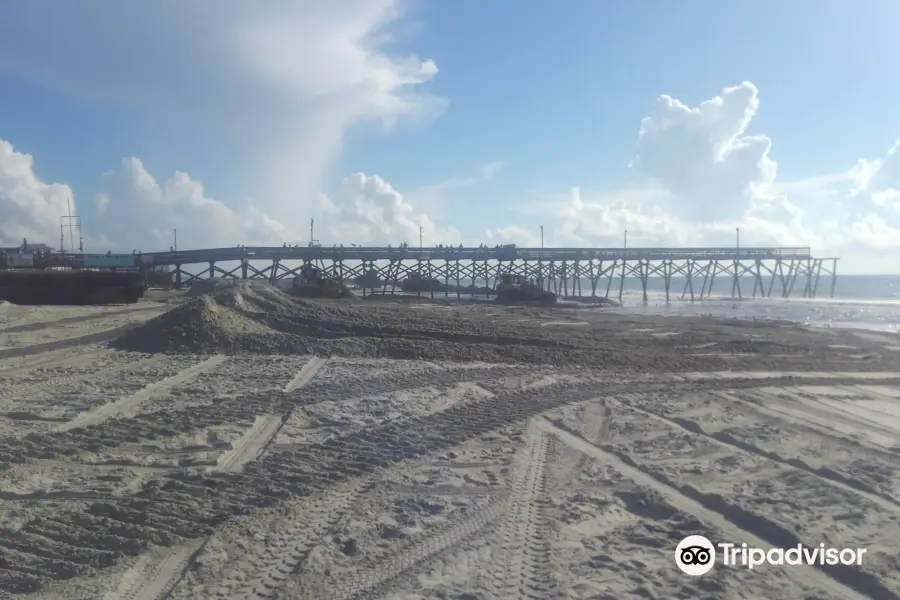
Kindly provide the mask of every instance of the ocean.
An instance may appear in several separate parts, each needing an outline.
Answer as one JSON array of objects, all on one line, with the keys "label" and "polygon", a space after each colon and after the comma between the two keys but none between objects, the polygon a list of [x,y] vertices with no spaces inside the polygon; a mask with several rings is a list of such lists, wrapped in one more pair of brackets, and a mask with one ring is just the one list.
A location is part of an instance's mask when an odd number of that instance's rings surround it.
[{"label": "ocean", "polygon": [[[784,320],[812,326],[835,327],[848,327],[900,333],[900,275],[873,276],[859,275],[838,275],[834,298],[830,297],[832,278],[824,276],[820,279],[816,299],[803,298],[802,293],[806,283],[805,278],[798,277],[791,298],[780,298],[779,283],[774,286],[771,298],[752,297],[754,278],[742,278],[740,283],[744,299],[731,297],[732,279],[726,276],[717,277],[711,296],[699,300],[702,279],[694,281],[695,301],[691,301],[688,293],[682,301],[681,296],[685,286],[685,278],[672,278],[670,285],[670,303],[666,305],[664,280],[652,277],[648,282],[648,303],[644,304],[640,278],[626,278],[620,308],[611,309],[618,312],[681,316],[709,315],[728,318]],[[611,300],[619,301],[619,279],[614,277],[609,294]],[[582,280],[581,295],[590,295],[590,280]],[[597,296],[606,294],[606,279],[597,285]],[[768,291],[769,281],[764,279],[764,285]]]},{"label": "ocean", "polygon": [[[812,299],[802,298],[805,279],[798,278],[791,298],[746,298],[753,290],[753,278],[741,278],[741,289],[745,297],[742,301],[731,297],[732,281],[727,276],[717,280],[710,297],[692,302],[688,293],[685,300],[680,300],[685,280],[673,280],[670,290],[672,301],[667,305],[665,301],[665,288],[662,280],[651,279],[648,286],[648,303],[644,305],[640,279],[626,279],[621,308],[615,310],[626,312],[671,315],[705,315],[751,319],[762,318],[789,321],[813,326],[848,327],[887,331],[900,333],[900,275],[869,276],[865,275],[838,275],[834,298],[830,297],[831,278],[824,276],[820,279],[817,297]],[[614,278],[610,299],[618,300],[618,280]],[[695,280],[695,295],[699,293],[699,286]],[[778,296],[777,284],[772,296]]]},{"label": "ocean", "polygon": [[[670,286],[670,303],[666,305],[664,280],[652,277],[648,283],[648,303],[644,305],[641,283],[638,278],[626,278],[622,298],[622,307],[611,310],[632,313],[693,316],[702,315],[731,318],[784,320],[812,326],[835,327],[849,327],[900,333],[900,275],[871,276],[867,275],[838,275],[834,298],[830,297],[832,277],[823,275],[819,282],[816,298],[808,299],[801,297],[806,283],[805,278],[798,277],[794,286],[792,298],[780,298],[780,282],[773,287],[773,298],[750,298],[754,287],[754,278],[741,278],[742,299],[731,298],[732,280],[726,276],[718,276],[711,295],[700,301],[699,296],[702,279],[694,282],[696,300],[691,303],[689,293],[681,300],[685,284],[685,278],[672,278]],[[614,277],[609,294],[610,299],[618,301],[619,280]],[[590,280],[582,280],[581,285],[582,295],[590,295]],[[598,282],[597,296],[605,296],[607,280]],[[764,278],[764,285],[768,291],[769,281]],[[441,297],[444,293],[436,293],[435,297]]]}]

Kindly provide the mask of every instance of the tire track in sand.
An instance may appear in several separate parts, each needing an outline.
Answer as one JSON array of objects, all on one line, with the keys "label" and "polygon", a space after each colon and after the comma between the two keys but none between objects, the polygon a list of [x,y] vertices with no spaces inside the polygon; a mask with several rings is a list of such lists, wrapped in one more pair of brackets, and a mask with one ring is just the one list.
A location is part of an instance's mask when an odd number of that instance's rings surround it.
[{"label": "tire track in sand", "polygon": [[[466,542],[488,534],[497,523],[500,529],[497,534],[501,541],[498,572],[491,573],[492,599],[550,598],[551,590],[548,568],[549,550],[538,499],[544,492],[545,474],[544,470],[549,446],[547,436],[530,421],[525,430],[524,443],[513,462],[513,480],[510,492],[490,499],[487,505],[470,515],[441,527],[426,535],[409,540],[372,565],[349,574],[341,574],[339,583],[329,591],[329,598],[336,600],[373,600],[388,592],[399,581],[415,574],[438,558],[457,550]],[[309,590],[291,598],[298,600],[315,600],[320,590]]]},{"label": "tire track in sand", "polygon": [[541,503],[545,494],[546,473],[545,468],[549,447],[549,439],[533,418],[528,422],[524,434],[524,446],[514,460],[512,487],[508,502],[505,520],[501,523],[498,535],[500,539],[500,555],[494,563],[496,570],[492,572],[493,597],[504,600],[517,600],[521,598],[544,598],[553,597],[552,581],[550,575],[550,551],[546,520],[541,513]]},{"label": "tire track in sand", "polygon": [[[160,364],[167,359],[163,355],[151,356],[134,359],[126,358],[104,364],[90,371],[68,372],[52,375],[38,382],[30,383],[17,383],[9,390],[0,389],[0,416],[16,419],[15,413],[24,411],[10,411],[17,405],[25,403],[22,399],[29,397],[33,398],[35,393],[47,391],[58,392],[60,388],[68,383],[101,378],[107,379],[111,376],[132,370],[138,370]],[[66,368],[80,367],[94,363],[98,358],[96,353],[92,352],[75,358],[68,362],[64,363]],[[6,377],[7,373],[1,373],[0,382]]]},{"label": "tire track in sand", "polygon": [[630,402],[623,400],[620,396],[617,400],[635,412],[690,433],[701,436],[719,445],[750,454],[772,461],[787,468],[806,472],[822,481],[826,484],[863,497],[877,506],[894,513],[900,513],[900,502],[888,495],[859,480],[844,475],[827,467],[816,468],[801,459],[794,457],[785,458],[774,452],[768,451],[748,442],[744,441],[725,431],[707,432],[700,423],[694,420],[676,416],[670,417],[637,406]]},{"label": "tire track in sand", "polygon": [[[251,578],[245,582],[227,578],[218,586],[217,598],[236,593],[238,598],[269,598],[283,585],[291,573],[346,508],[372,485],[371,479],[355,480],[335,493],[321,495],[311,500],[287,503],[278,508],[280,517],[265,523],[273,534],[264,544],[255,546],[261,552],[246,554],[239,565],[229,569],[228,573],[250,574]],[[238,472],[248,463],[261,458],[290,415],[290,411],[283,415],[261,415],[229,452],[222,456],[213,472]],[[327,363],[327,359],[311,357],[295,376],[282,388],[286,394],[306,386]],[[180,576],[176,579],[166,579],[167,591],[175,587],[180,580]],[[166,573],[157,574],[157,580],[165,579]],[[133,600],[155,600],[148,597],[137,597]],[[211,536],[206,538],[204,545],[210,540]]]},{"label": "tire track in sand", "polygon": [[[491,498],[486,506],[458,520],[446,524],[423,536],[414,538],[400,545],[374,564],[348,574],[340,574],[338,584],[328,589],[328,599],[333,600],[374,600],[389,592],[397,582],[416,573],[439,557],[452,553],[469,541],[487,534],[494,523],[498,521],[507,513],[508,497],[504,495]],[[290,596],[290,600],[316,600],[323,597],[320,590],[305,589],[298,594]]]},{"label": "tire track in sand", "polygon": [[[835,430],[826,427],[795,412],[781,410],[780,406],[767,405],[765,399],[758,396],[769,391],[764,388],[757,390],[744,391],[744,396],[751,396],[750,400],[731,391],[718,391],[714,393],[731,403],[745,406],[748,410],[777,421],[781,421],[789,423],[791,427],[816,435],[865,453],[873,453],[888,460],[898,460],[898,455],[884,446],[861,439],[842,435]],[[798,409],[804,408],[800,404],[782,397],[778,397],[779,402],[790,405]]]},{"label": "tire track in sand", "polygon": [[[313,497],[354,478],[366,476],[397,461],[416,460],[512,423],[522,422],[549,409],[597,397],[634,391],[635,386],[595,383],[565,383],[534,391],[505,393],[450,407],[438,414],[394,420],[303,448],[267,453],[263,459],[248,463],[240,473],[206,475],[178,472],[160,478],[159,484],[143,490],[140,495],[92,504],[81,509],[57,514],[52,531],[40,520],[29,520],[21,530],[35,530],[40,535],[53,537],[53,530],[75,530],[72,540],[64,540],[61,549],[92,547],[107,552],[108,545],[97,536],[118,536],[141,545],[146,539],[158,545],[170,537],[197,539],[207,536],[219,525],[252,508],[276,505],[292,496]],[[72,569],[58,557],[36,559],[33,554],[11,555],[0,571],[0,577],[12,572],[19,585],[40,589],[46,579],[62,580]],[[10,450],[27,456],[64,449],[57,436],[45,436],[46,446],[29,449],[27,445],[10,446]],[[641,391],[704,389],[709,384],[698,382],[653,385]],[[257,411],[240,406],[225,414],[220,407],[210,417],[233,420],[232,414],[272,412],[269,408]],[[140,425],[140,419],[110,421],[108,429]],[[730,387],[759,387],[759,380],[730,381]],[[180,421],[196,419],[197,408],[178,414]],[[260,405],[273,406],[270,393],[264,393]],[[110,554],[114,565],[121,558]],[[182,595],[189,600],[198,596]]]},{"label": "tire track in sand", "polygon": [[[731,504],[717,494],[706,494],[688,485],[679,485],[658,473],[646,471],[627,455],[610,446],[598,447],[580,437],[561,424],[541,419],[538,426],[546,433],[555,436],[563,443],[611,466],[637,484],[650,488],[662,495],[671,506],[716,528],[730,539],[741,540],[750,546],[767,549],[795,547],[802,542],[791,532],[774,523]],[[850,600],[900,600],[900,596],[880,583],[876,577],[853,566],[839,565],[799,565],[788,572],[810,586],[828,590],[838,597]]]},{"label": "tire track in sand", "polygon": [[[529,425],[525,433],[525,442],[513,462],[513,485],[512,490],[490,496],[486,505],[470,514],[400,544],[374,563],[348,573],[340,573],[338,583],[328,589],[328,597],[333,600],[374,600],[389,592],[399,581],[414,575],[437,559],[456,551],[467,542],[486,535],[500,522],[502,526],[504,573],[494,575],[500,582],[500,587],[509,587],[512,595],[501,595],[500,598],[518,598],[523,583],[534,590],[534,598],[546,597],[547,590],[536,584],[548,557],[546,553],[533,558],[530,553],[549,549],[537,536],[536,528],[540,525],[533,496],[543,493],[544,469],[548,448],[548,440],[541,430]],[[315,600],[321,597],[322,590],[313,588],[306,588],[290,596],[290,600]],[[440,488],[411,488],[428,493],[444,493]],[[486,398],[494,398],[495,394],[473,383]],[[472,490],[472,495],[488,496],[490,490]]]},{"label": "tire track in sand", "polygon": [[[361,496],[371,489],[375,480],[370,477],[352,481],[307,499],[288,501],[272,509],[271,519],[251,517],[265,537],[248,549],[237,563],[229,566],[227,572],[210,597],[234,600],[255,600],[277,598],[279,591],[312,551],[328,533],[343,514]],[[183,595],[176,589],[172,593],[173,598],[193,598],[189,590]]]},{"label": "tire track in sand", "polygon": [[98,424],[120,414],[126,413],[134,409],[142,402],[154,396],[167,393],[176,386],[186,382],[198,375],[212,370],[226,361],[228,357],[223,355],[217,355],[193,365],[172,376],[147,386],[135,393],[87,412],[83,413],[72,420],[56,428],[56,432],[63,432],[73,429]]},{"label": "tire track in sand", "polygon": [[300,370],[291,381],[286,384],[284,388],[284,393],[289,393],[304,386],[311,381],[318,372],[326,363],[328,359],[312,356],[309,360]]},{"label": "tire track in sand", "polygon": [[[211,472],[236,472],[241,470],[245,464],[262,457],[285,423],[290,417],[293,410],[281,415],[271,414],[259,415],[251,428],[247,430],[237,443],[219,459],[218,464]],[[326,364],[328,359],[312,357],[283,388],[284,393],[290,393],[307,385]]]},{"label": "tire track in sand", "polygon": [[103,600],[162,600],[167,597],[171,588],[183,575],[193,558],[202,550],[206,542],[197,540],[188,544],[172,548],[160,548],[157,553],[146,554],[138,558],[136,562],[123,576],[116,590],[105,595]]},{"label": "tire track in sand", "polygon": [[113,352],[104,347],[97,347],[74,356],[69,351],[54,352],[49,356],[43,356],[25,360],[9,365],[5,365],[0,361],[0,378],[4,379],[35,370],[82,364],[91,362],[104,354],[114,356]]},{"label": "tire track in sand", "polygon": [[80,323],[95,321],[101,322],[111,317],[121,316],[150,311],[163,312],[170,307],[166,306],[161,307],[156,305],[140,305],[127,308],[110,310],[92,314],[69,317],[62,317],[52,321],[44,321],[0,327],[0,333],[6,334],[39,331],[45,329],[58,327],[69,324]]},{"label": "tire track in sand", "polygon": [[[594,444],[599,444],[607,439],[612,419],[612,410],[605,398],[595,398],[582,403],[584,411],[580,417],[582,437]],[[551,476],[552,487],[571,484],[572,480],[577,480],[590,459],[587,455],[562,445],[556,445],[554,452],[556,460]]]},{"label": "tire track in sand", "polygon": [[20,347],[9,348],[0,350],[0,360],[19,357],[29,356],[46,352],[114,341],[125,333],[143,324],[141,323],[129,323],[129,324],[89,334],[72,337]]}]

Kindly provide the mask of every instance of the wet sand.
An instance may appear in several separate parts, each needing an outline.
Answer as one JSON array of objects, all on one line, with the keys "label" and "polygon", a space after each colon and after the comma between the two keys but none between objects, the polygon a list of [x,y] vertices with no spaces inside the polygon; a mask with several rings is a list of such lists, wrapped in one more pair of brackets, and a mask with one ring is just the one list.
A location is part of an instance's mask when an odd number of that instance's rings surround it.
[{"label": "wet sand", "polygon": [[[709,319],[614,315],[599,309],[551,309],[379,302],[295,303],[264,288],[182,301],[161,294],[130,308],[2,308],[0,325],[0,590],[13,597],[50,599],[427,598],[711,598],[897,598],[900,591],[895,541],[900,533],[900,356],[894,336]],[[869,549],[862,565],[840,569],[810,566],[745,569],[719,566],[703,577],[687,577],[674,566],[674,547],[691,534],[767,548],[805,544]]]}]

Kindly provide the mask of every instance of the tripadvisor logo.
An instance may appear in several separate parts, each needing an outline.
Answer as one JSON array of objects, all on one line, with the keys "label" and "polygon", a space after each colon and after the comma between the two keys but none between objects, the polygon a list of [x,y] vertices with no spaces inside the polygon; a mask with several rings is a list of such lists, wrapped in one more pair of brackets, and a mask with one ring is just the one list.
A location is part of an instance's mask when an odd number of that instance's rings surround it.
[{"label": "tripadvisor logo", "polygon": [[715,564],[716,551],[714,546],[705,536],[691,535],[680,541],[675,550],[675,557],[676,565],[685,573],[692,576],[700,576],[710,571]]},{"label": "tripadvisor logo", "polygon": [[692,576],[699,576],[708,572],[715,566],[717,553],[721,556],[721,563],[725,566],[745,567],[750,569],[767,564],[776,566],[817,565],[861,565],[863,556],[868,550],[863,548],[833,548],[820,544],[816,546],[805,546],[801,544],[790,548],[774,548],[766,549],[749,546],[745,543],[719,543],[714,545],[707,537],[692,534],[680,541],[675,550],[675,562],[681,571]]}]

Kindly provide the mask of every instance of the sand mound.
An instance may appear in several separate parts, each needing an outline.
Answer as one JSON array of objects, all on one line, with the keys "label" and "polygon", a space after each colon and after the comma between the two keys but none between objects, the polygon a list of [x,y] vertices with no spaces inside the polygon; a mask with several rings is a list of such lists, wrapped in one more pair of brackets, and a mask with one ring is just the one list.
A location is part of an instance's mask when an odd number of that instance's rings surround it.
[{"label": "sand mound", "polygon": [[151,320],[143,326],[125,333],[118,341],[118,346],[144,352],[200,352],[219,351],[227,353],[234,352],[267,352],[283,344],[282,336],[244,315],[240,307],[245,304],[240,294],[232,294],[229,300],[234,304],[220,303],[212,296],[202,296],[191,300]]},{"label": "sand mound", "polygon": [[46,307],[40,306],[20,305],[4,300],[0,300],[0,323],[8,323],[16,321],[21,321],[25,322],[30,321],[44,319],[48,313]]},{"label": "sand mound", "polygon": [[413,295],[407,295],[379,294],[375,293],[363,297],[363,300],[370,302],[388,302],[402,304],[431,304],[445,306],[449,306],[455,304],[452,300],[442,297],[438,297],[432,298],[428,295],[417,296]]},{"label": "sand mound", "polygon": [[199,279],[194,281],[185,296],[190,297],[197,297],[232,290],[238,290],[247,287],[250,282],[236,280],[217,278],[210,279]]},{"label": "sand mound", "polygon": [[[537,334],[499,328],[486,316],[459,315],[437,318],[432,314],[386,306],[366,306],[356,302],[315,302],[294,298],[274,286],[257,282],[211,284],[211,292],[194,298],[126,333],[112,344],[117,348],[132,351],[154,353],[310,353],[324,356],[414,358],[475,361],[567,362],[586,350]],[[597,361],[595,350],[583,360]]]},{"label": "sand mound", "polygon": [[[621,344],[589,327],[542,327],[542,320],[551,314],[538,308],[502,308],[472,304],[452,306],[439,310],[424,310],[395,303],[390,304],[298,299],[273,286],[258,282],[222,282],[211,286],[213,292],[193,298],[121,336],[111,345],[118,349],[144,353],[297,354],[359,358],[389,358],[489,362],[521,362],[567,366],[578,365],[635,370],[659,368],[661,352],[674,362],[703,360],[712,368],[728,368],[725,359],[710,351],[708,357],[684,357],[692,344],[718,341],[720,330],[657,339],[644,344],[630,343],[625,353]],[[735,349],[725,349],[734,352],[759,352],[760,340]]]}]

